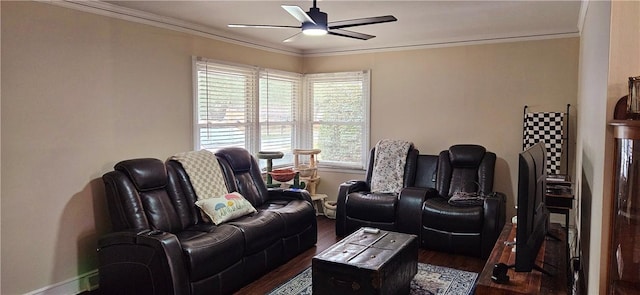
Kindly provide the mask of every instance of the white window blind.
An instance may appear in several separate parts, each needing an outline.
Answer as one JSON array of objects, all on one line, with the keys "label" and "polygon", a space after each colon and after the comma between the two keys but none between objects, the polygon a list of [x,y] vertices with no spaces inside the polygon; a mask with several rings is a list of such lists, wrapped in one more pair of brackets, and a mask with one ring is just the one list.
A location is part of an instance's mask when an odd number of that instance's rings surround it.
[{"label": "white window blind", "polygon": [[248,148],[252,147],[256,135],[252,125],[255,121],[256,99],[257,80],[255,76],[255,68],[220,64],[198,59],[195,64],[197,81],[196,90],[197,105],[196,110],[196,149],[203,149],[216,150],[220,148],[234,146]]},{"label": "white window blind", "polygon": [[321,166],[339,168],[347,168],[364,169],[368,152],[369,138],[369,71],[355,72],[312,74],[306,76],[307,94],[309,98],[308,104],[309,108],[308,113],[312,146],[323,151],[319,156]]},{"label": "white window blind", "polygon": [[260,73],[260,84],[259,103],[260,115],[259,119],[260,125],[260,150],[267,151],[279,151],[284,153],[285,157],[273,161],[274,165],[281,165],[293,162],[293,156],[292,151],[297,145],[297,137],[300,112],[299,113],[301,75],[287,72],[280,72],[272,70],[262,70]]},{"label": "white window blind", "polygon": [[[369,145],[369,71],[306,75],[234,64],[229,64],[197,57],[194,60],[194,103],[195,148],[213,150],[233,146],[245,148],[255,155],[258,151],[279,151],[285,154],[284,158],[274,161],[274,165],[292,165],[294,148],[317,148],[323,150],[318,157],[321,167],[364,169]],[[266,162],[260,161],[259,165],[264,166]]]}]

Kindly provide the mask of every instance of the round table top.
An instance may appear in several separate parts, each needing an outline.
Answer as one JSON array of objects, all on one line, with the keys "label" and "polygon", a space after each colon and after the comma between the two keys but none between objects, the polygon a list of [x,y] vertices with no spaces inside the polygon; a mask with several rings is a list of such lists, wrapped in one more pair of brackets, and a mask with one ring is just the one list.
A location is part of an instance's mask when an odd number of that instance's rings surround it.
[{"label": "round table top", "polygon": [[314,155],[319,153],[322,151],[319,149],[294,149],[293,151],[293,155],[294,154],[311,155]]},{"label": "round table top", "polygon": [[264,151],[259,151],[256,156],[260,159],[278,159],[283,158],[284,154],[282,152]]}]

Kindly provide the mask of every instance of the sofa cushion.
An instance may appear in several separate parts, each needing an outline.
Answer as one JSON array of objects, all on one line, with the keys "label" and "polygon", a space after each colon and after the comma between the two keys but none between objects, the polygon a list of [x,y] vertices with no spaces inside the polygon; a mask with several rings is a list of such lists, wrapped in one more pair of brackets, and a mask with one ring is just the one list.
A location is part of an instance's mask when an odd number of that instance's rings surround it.
[{"label": "sofa cushion", "polygon": [[178,240],[180,241],[190,275],[190,280],[193,282],[210,276],[216,274],[241,260],[244,253],[244,238],[242,232],[237,227],[226,225],[217,226],[189,228],[177,234]]},{"label": "sofa cushion", "polygon": [[446,232],[467,233],[478,233],[482,231],[484,206],[457,207],[450,205],[445,198],[436,197],[425,200],[423,207],[423,214],[422,219],[424,227]]},{"label": "sofa cushion", "polygon": [[386,222],[391,223],[395,222],[395,208],[397,201],[397,197],[395,194],[383,193],[351,193],[347,196],[346,205],[346,215],[350,217],[371,222]]},{"label": "sofa cushion", "polygon": [[304,200],[293,200],[291,201],[277,200],[266,202],[263,206],[259,207],[261,209],[277,213],[282,219],[284,223],[284,236],[287,237],[298,234],[302,232],[311,226],[312,226],[316,217],[315,210],[311,204]]},{"label": "sofa cushion", "polygon": [[235,219],[226,223],[240,228],[244,236],[245,250],[245,256],[247,256],[262,251],[281,239],[283,236],[285,227],[284,222],[276,213],[266,210],[260,210],[258,212]]},{"label": "sofa cushion", "polygon": [[241,194],[234,192],[222,196],[198,200],[194,203],[202,209],[216,225],[219,225],[227,221],[252,213],[256,212],[256,210]]}]

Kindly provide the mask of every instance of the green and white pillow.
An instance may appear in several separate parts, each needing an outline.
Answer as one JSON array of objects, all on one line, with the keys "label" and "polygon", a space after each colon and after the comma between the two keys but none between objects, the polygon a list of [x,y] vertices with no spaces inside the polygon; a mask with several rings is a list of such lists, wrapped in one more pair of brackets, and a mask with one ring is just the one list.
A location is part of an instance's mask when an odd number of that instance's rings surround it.
[{"label": "green and white pillow", "polygon": [[220,197],[216,197],[199,200],[194,203],[217,225],[218,225],[230,220],[246,215],[257,212],[250,202],[245,199],[239,192],[232,192],[224,195]]}]

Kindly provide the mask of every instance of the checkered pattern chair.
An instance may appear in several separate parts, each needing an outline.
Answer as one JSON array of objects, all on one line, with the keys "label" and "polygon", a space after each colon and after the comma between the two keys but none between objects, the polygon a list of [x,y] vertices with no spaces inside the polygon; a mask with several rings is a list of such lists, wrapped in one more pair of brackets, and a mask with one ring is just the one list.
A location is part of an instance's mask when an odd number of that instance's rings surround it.
[{"label": "checkered pattern chair", "polygon": [[561,112],[528,112],[525,106],[523,134],[523,150],[539,142],[544,142],[547,154],[547,174],[561,174],[561,161],[563,152],[564,128],[564,119],[565,113]]}]

